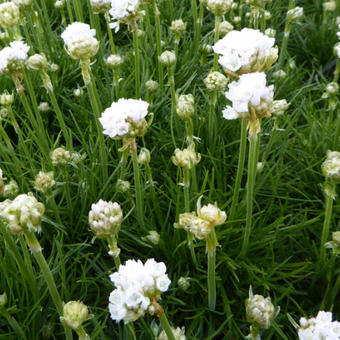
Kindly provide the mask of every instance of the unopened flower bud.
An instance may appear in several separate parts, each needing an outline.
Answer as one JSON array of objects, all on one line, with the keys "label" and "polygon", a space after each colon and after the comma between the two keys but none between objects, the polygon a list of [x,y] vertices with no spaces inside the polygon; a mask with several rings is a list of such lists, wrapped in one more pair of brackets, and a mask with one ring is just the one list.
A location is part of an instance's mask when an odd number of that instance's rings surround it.
[{"label": "unopened flower bud", "polygon": [[1,94],[0,95],[0,105],[7,107],[11,106],[13,104],[14,100],[14,95],[12,92],[10,95],[10,93],[6,91]]},{"label": "unopened flower bud", "polygon": [[332,183],[339,184],[340,182],[340,152],[334,151],[328,151],[327,154],[327,159],[323,162],[322,166],[322,170],[323,174],[326,178],[326,180]]},{"label": "unopened flower bud", "polygon": [[230,22],[226,21],[222,21],[219,25],[219,30],[221,37],[225,36],[228,33],[234,29],[234,27]]},{"label": "unopened flower bud", "polygon": [[61,147],[58,147],[60,148],[56,148],[52,153],[51,151],[50,157],[53,165],[64,165],[68,164],[71,160],[71,152]]},{"label": "unopened flower bud", "polygon": [[266,21],[271,19],[272,17],[271,13],[270,12],[265,10],[263,14],[264,14],[264,18]]},{"label": "unopened flower bud", "polygon": [[10,180],[10,182],[9,183],[5,185],[4,189],[3,196],[7,198],[12,198],[17,196],[19,192],[19,188],[17,182],[14,180]]},{"label": "unopened flower bud", "polygon": [[2,293],[4,294],[0,294],[0,308],[6,307],[4,306],[7,304],[8,300],[6,292]]},{"label": "unopened flower bud", "polygon": [[195,110],[194,103],[194,97],[190,94],[186,95],[180,95],[177,101],[176,112],[180,118],[184,120],[188,119],[193,115]]},{"label": "unopened flower bud", "polygon": [[294,59],[289,59],[288,64],[288,65],[291,71],[292,70],[296,68],[296,63]]},{"label": "unopened flower bud", "polygon": [[304,12],[303,8],[301,7],[295,7],[287,12],[287,20],[291,22],[296,21],[298,21],[303,16]]},{"label": "unopened flower bud", "polygon": [[262,162],[258,162],[257,165],[256,169],[257,173],[261,173],[262,172],[264,167],[264,163]]},{"label": "unopened flower bud", "polygon": [[190,169],[197,165],[200,162],[201,156],[200,154],[195,152],[192,148],[188,148],[181,150],[177,148],[174,152],[174,156],[172,156],[172,160],[174,164],[175,165],[186,169]]},{"label": "unopened flower bud", "polygon": [[17,5],[17,6],[21,7],[25,7],[29,8],[32,4],[32,0],[13,0],[11,1]]},{"label": "unopened flower bud", "polygon": [[116,190],[121,193],[125,193],[129,191],[130,189],[130,182],[124,180],[118,179],[116,185]]},{"label": "unopened flower bud", "polygon": [[223,224],[226,220],[227,217],[225,212],[219,209],[216,205],[210,204],[200,207],[200,200],[199,200],[197,212],[198,217],[205,220],[209,222],[210,225],[214,227]]},{"label": "unopened flower bud", "polygon": [[273,101],[272,108],[272,114],[274,117],[279,116],[284,114],[284,113],[290,105],[290,103],[286,103],[288,102],[284,99],[282,100],[277,100]]},{"label": "unopened flower bud", "polygon": [[98,14],[99,13],[104,13],[108,11],[111,7],[111,0],[90,0],[90,3],[92,7],[94,13]]},{"label": "unopened flower bud", "polygon": [[38,107],[39,111],[44,112],[46,112],[50,110],[50,107],[48,103],[46,102],[41,102]]},{"label": "unopened flower bud", "polygon": [[180,277],[177,282],[178,286],[183,290],[185,291],[185,290],[189,289],[190,285],[190,282],[191,278],[189,277]]},{"label": "unopened flower bud", "polygon": [[111,236],[115,236],[118,234],[123,217],[123,213],[119,204],[115,202],[107,202],[100,199],[98,203],[92,204],[91,209],[89,213],[89,224],[91,229],[96,236],[104,238]]},{"label": "unopened flower bud", "polygon": [[[173,335],[175,339],[176,340],[186,340],[185,331],[184,327],[180,328],[181,327],[177,327],[176,329],[173,327],[171,327],[171,330]],[[168,340],[168,337],[165,331],[166,330],[162,330],[162,331],[159,335],[157,339],[158,340]]]},{"label": "unopened flower bud", "polygon": [[158,82],[151,79],[149,80],[145,83],[145,87],[147,91],[154,92],[156,92],[158,90],[159,86]]},{"label": "unopened flower bud", "polygon": [[180,34],[184,32],[185,32],[186,28],[186,23],[184,23],[182,19],[180,19],[172,21],[170,28],[171,31],[175,34]]},{"label": "unopened flower bud", "polygon": [[150,231],[149,232],[145,237],[142,237],[142,240],[146,241],[154,245],[158,245],[160,241],[160,236],[158,232],[154,230]]},{"label": "unopened flower bud", "polygon": [[335,255],[339,255],[340,253],[340,231],[335,231],[337,232],[332,232],[332,240],[324,244],[326,248],[331,248],[333,252]]},{"label": "unopened flower bud", "polygon": [[231,8],[233,1],[234,0],[208,0],[207,3],[207,9],[211,12],[216,16],[222,16]]},{"label": "unopened flower bud", "polygon": [[224,91],[224,90],[226,86],[226,77],[221,73],[217,71],[212,71],[214,72],[210,72],[206,78],[204,79],[204,83],[208,90],[211,91]]},{"label": "unopened flower bud", "polygon": [[329,12],[334,12],[336,9],[336,2],[334,1],[323,2],[323,7],[324,11]]},{"label": "unopened flower bud", "polygon": [[63,0],[59,0],[54,3],[54,7],[59,10],[64,8],[65,6],[65,1]]},{"label": "unopened flower bud", "polygon": [[242,19],[240,16],[235,16],[233,19],[233,23],[237,25],[237,24],[241,23]]},{"label": "unopened flower bud", "polygon": [[47,60],[44,54],[34,54],[33,56],[29,57],[26,63],[27,66],[29,70],[34,71],[42,71],[47,69]]},{"label": "unopened flower bud", "polygon": [[63,305],[63,315],[64,316],[60,317],[60,320],[74,330],[78,330],[81,325],[86,321],[93,317],[89,314],[88,307],[83,303],[79,301],[71,301]]},{"label": "unopened flower bud", "polygon": [[10,38],[8,33],[7,31],[5,32],[0,32],[0,40],[3,41],[8,41]]},{"label": "unopened flower bud", "polygon": [[118,55],[111,54],[106,60],[106,64],[109,68],[114,69],[115,69],[124,62],[124,61],[122,57]]},{"label": "unopened flower bud", "polygon": [[213,50],[212,46],[208,44],[204,44],[202,47],[202,53],[207,54],[209,54],[213,52]]},{"label": "unopened flower bud", "polygon": [[81,97],[84,93],[83,89],[79,88],[75,89],[73,93],[74,93],[74,96],[79,97]]},{"label": "unopened flower bud", "polygon": [[14,3],[9,1],[0,4],[0,26],[4,26],[2,27],[7,28],[14,26],[18,24],[20,18],[19,7]]},{"label": "unopened flower bud", "polygon": [[265,35],[266,35],[271,38],[275,38],[276,34],[276,30],[272,28],[267,28],[265,31]]},{"label": "unopened flower bud", "polygon": [[9,112],[8,108],[1,108],[0,111],[0,120],[7,118],[9,114]]},{"label": "unopened flower bud", "polygon": [[332,82],[327,84],[325,89],[327,94],[330,96],[335,95],[339,92],[339,86],[337,82]]},{"label": "unopened flower bud", "polygon": [[176,62],[176,56],[174,52],[170,51],[164,51],[159,57],[159,62],[164,65],[169,67],[170,66],[174,65]]},{"label": "unopened flower bud", "polygon": [[43,192],[41,193],[46,193],[52,189],[56,184],[55,180],[54,179],[54,175],[53,171],[49,172],[47,172],[39,171],[39,172],[36,177],[35,180],[34,188],[38,191]]},{"label": "unopened flower bud", "polygon": [[150,163],[151,158],[151,154],[149,150],[145,148],[142,148],[138,156],[138,163],[142,165],[146,165]]},{"label": "unopened flower bud", "polygon": [[59,69],[59,65],[58,65],[54,63],[48,65],[50,71],[54,73],[58,71]]},{"label": "unopened flower bud", "polygon": [[286,72],[282,70],[279,70],[273,73],[273,78],[277,81],[281,81],[285,79],[286,77]]},{"label": "unopened flower bud", "polygon": [[254,295],[249,297],[246,302],[246,309],[247,319],[249,323],[260,328],[264,329],[268,329],[275,317],[275,309],[269,297],[265,298],[260,295]]}]

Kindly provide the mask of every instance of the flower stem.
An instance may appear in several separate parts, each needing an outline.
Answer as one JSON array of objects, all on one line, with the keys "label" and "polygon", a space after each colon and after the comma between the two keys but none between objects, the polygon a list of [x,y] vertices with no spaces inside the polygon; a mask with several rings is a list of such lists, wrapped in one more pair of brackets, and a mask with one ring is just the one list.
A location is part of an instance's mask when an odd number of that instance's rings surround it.
[{"label": "flower stem", "polygon": [[257,134],[249,136],[249,140],[250,144],[249,148],[248,169],[247,191],[247,195],[246,199],[247,203],[246,224],[243,241],[241,253],[242,257],[246,255],[248,249],[249,241],[252,225],[253,204],[254,188],[256,171],[256,167],[257,163],[256,156]]},{"label": "flower stem", "polygon": [[27,338],[25,334],[20,326],[14,317],[10,315],[6,309],[2,307],[0,307],[0,315],[4,316],[7,321],[12,328],[14,332],[18,335],[18,338],[23,340],[27,340]]},{"label": "flower stem", "polygon": [[140,99],[140,61],[139,50],[138,35],[137,30],[136,28],[133,32],[134,53],[135,55],[135,82],[136,90],[135,88],[136,94],[136,99]]},{"label": "flower stem", "polygon": [[83,326],[80,326],[76,331],[77,334],[79,338],[79,340],[90,340],[90,338],[88,334],[86,332]]},{"label": "flower stem", "polygon": [[133,167],[134,175],[135,188],[136,198],[136,202],[137,216],[138,222],[142,228],[143,226],[144,228],[143,207],[142,195],[140,181],[140,176],[138,163],[137,148],[135,140],[133,142],[134,144],[132,154]]},{"label": "flower stem", "polygon": [[69,16],[70,22],[71,23],[75,22],[74,21],[72,10],[71,4],[71,0],[66,0],[67,11]]},{"label": "flower stem", "polygon": [[240,146],[238,164],[237,172],[236,176],[234,189],[233,194],[232,204],[229,216],[229,220],[231,220],[232,221],[235,217],[236,209],[238,205],[239,194],[242,178],[244,167],[245,157],[246,153],[247,131],[247,123],[244,119],[241,122],[241,133]]},{"label": "flower stem", "polygon": [[325,217],[322,231],[320,249],[320,259],[322,263],[324,263],[326,254],[326,251],[325,244],[328,238],[332,213],[333,201],[334,197],[332,193],[336,192],[335,191],[335,184],[333,183],[328,183],[329,187],[325,195],[326,196],[325,201]]},{"label": "flower stem", "polygon": [[158,78],[161,94],[163,90],[163,67],[161,63],[160,64],[159,59],[158,59],[162,52],[161,39],[161,30],[160,17],[160,13],[156,3],[155,1],[153,4],[154,13],[155,17],[156,32],[156,36],[157,56],[158,74]]},{"label": "flower stem", "polygon": [[[216,246],[210,246],[207,254],[208,258],[208,305],[210,310],[214,311],[216,306],[216,276],[215,272],[216,262]],[[208,236],[206,241],[208,246],[209,243],[215,244],[217,243],[215,229],[214,231],[214,227]]]},{"label": "flower stem", "polygon": [[[221,17],[217,15],[215,17],[215,27],[214,40],[215,44],[219,39],[219,28],[221,20]],[[218,54],[214,53],[214,71],[217,71],[218,69]]]},{"label": "flower stem", "polygon": [[167,336],[168,340],[176,340],[166,315],[165,312],[159,317],[159,319],[163,329],[165,332]]},{"label": "flower stem", "polygon": [[215,127],[215,110],[217,98],[217,91],[213,91],[210,95],[210,106],[208,120],[208,127],[209,141],[209,145],[211,150],[214,150],[216,134]]},{"label": "flower stem", "polygon": [[84,21],[83,16],[81,5],[82,4],[78,1],[80,0],[73,0],[75,12],[77,21],[82,22]]},{"label": "flower stem", "polygon": [[108,11],[107,10],[104,15],[106,23],[108,33],[111,49],[112,54],[115,54],[115,47],[113,37],[112,31],[110,27],[110,17]]},{"label": "flower stem", "polygon": [[340,69],[340,58],[337,59],[336,68],[334,73],[334,77],[333,81],[337,83],[339,79]]},{"label": "flower stem", "polygon": [[175,83],[173,67],[172,66],[168,66],[168,78],[170,86],[171,94],[171,102],[172,100],[171,109],[170,126],[170,130],[173,144],[176,149],[176,143],[174,135],[174,116],[176,108],[176,102],[177,104],[176,98],[175,87]]},{"label": "flower stem", "polygon": [[[35,236],[34,232],[25,232],[25,236],[27,243],[31,250],[42,272],[44,278],[47,284],[50,294],[58,312],[61,317],[63,314],[63,303],[61,299],[54,280],[53,276],[44,256],[42,253],[42,249],[39,242]],[[64,325],[65,335],[66,333],[66,339],[72,339],[72,333],[71,329]]]},{"label": "flower stem", "polygon": [[199,36],[199,27],[197,9],[197,0],[192,0],[191,2],[191,6],[193,18],[194,34],[194,41],[195,55],[197,51],[198,50],[200,37]]}]

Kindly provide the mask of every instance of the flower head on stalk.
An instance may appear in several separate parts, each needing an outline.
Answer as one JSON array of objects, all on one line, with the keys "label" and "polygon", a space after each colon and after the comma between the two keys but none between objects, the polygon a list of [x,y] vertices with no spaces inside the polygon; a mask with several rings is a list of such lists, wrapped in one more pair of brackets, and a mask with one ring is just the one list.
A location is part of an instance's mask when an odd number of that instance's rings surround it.
[{"label": "flower head on stalk", "polygon": [[152,315],[156,314],[157,316],[163,312],[162,308],[157,302],[160,298],[162,293],[167,291],[171,282],[166,273],[166,265],[162,262],[158,263],[153,259],[148,259],[144,264],[139,260],[128,260],[125,264],[120,266],[118,271],[110,275],[110,279],[117,288],[111,292],[109,299],[109,309],[111,318],[118,322],[122,320],[126,323],[135,321],[147,313]]},{"label": "flower head on stalk", "polygon": [[177,148],[176,150],[175,148],[174,154],[172,157],[172,162],[178,167],[180,167],[189,170],[196,166],[200,161],[201,159],[201,155],[195,151],[193,147],[188,147],[188,148],[181,150]]},{"label": "flower head on stalk", "polygon": [[49,192],[56,184],[55,180],[54,179],[54,171],[48,172],[39,171],[35,179],[34,188],[38,191],[45,193]]},{"label": "flower head on stalk", "polygon": [[5,75],[11,75],[16,87],[18,93],[23,93],[24,89],[21,83],[23,77],[22,73],[25,67],[25,62],[27,58],[30,47],[22,41],[14,41],[9,44],[9,46],[4,48],[0,51],[0,74]]},{"label": "flower head on stalk", "polygon": [[258,30],[245,28],[240,31],[230,31],[225,37],[221,39],[213,46],[214,52],[220,55],[219,62],[227,74],[237,75],[254,72],[262,72],[269,69],[278,57],[278,49],[274,47],[275,39],[265,35]]},{"label": "flower head on stalk", "polygon": [[233,0],[207,0],[206,5],[207,9],[216,16],[223,16],[231,7],[233,3]]},{"label": "flower head on stalk", "polygon": [[271,2],[273,0],[245,0],[245,4],[246,3],[253,7],[264,8],[266,4]]},{"label": "flower head on stalk", "polygon": [[99,13],[104,13],[108,11],[110,9],[111,5],[111,0],[90,0],[90,3],[94,13],[98,14]]},{"label": "flower head on stalk", "polygon": [[[174,228],[180,228],[192,233],[196,238],[201,240],[206,239],[211,232],[216,226],[221,225],[225,222],[227,217],[225,212],[219,209],[216,204],[209,204],[201,207],[201,203],[202,195],[197,202],[197,211],[188,213],[188,212],[180,214],[178,222],[174,224]],[[216,239],[214,244],[207,244],[207,250],[208,254],[212,249],[209,248],[215,248],[218,244]]]},{"label": "flower head on stalk", "polygon": [[96,54],[99,48],[99,41],[95,37],[96,33],[96,29],[91,29],[89,25],[84,23],[78,22],[74,22],[67,26],[65,30],[61,35],[62,39],[63,39],[68,53],[73,59],[88,60]]},{"label": "flower head on stalk", "polygon": [[0,26],[7,28],[17,25],[19,23],[20,17],[19,7],[14,3],[15,1],[10,2],[9,0],[8,2],[0,3]]},{"label": "flower head on stalk", "polygon": [[318,340],[327,339],[334,340],[339,339],[340,329],[340,322],[336,321],[332,321],[332,312],[319,311],[316,317],[314,318],[307,319],[303,317],[300,320],[300,327],[298,330],[298,335],[300,340],[307,340],[312,339]]},{"label": "flower head on stalk", "polygon": [[30,193],[27,194],[22,194],[18,196],[13,200],[6,200],[0,203],[0,215],[4,220],[9,230],[13,234],[18,234],[28,232],[32,232],[40,231],[41,220],[43,213],[44,215],[45,208],[43,203],[38,202],[36,198]]},{"label": "flower head on stalk", "polygon": [[233,82],[228,85],[229,91],[226,93],[226,97],[232,102],[232,106],[227,106],[223,111],[223,118],[230,120],[239,118],[250,121],[248,127],[250,136],[253,136],[260,132],[260,123],[259,119],[266,117],[271,117],[275,107],[273,99],[274,93],[274,85],[266,86],[266,74],[257,72],[255,73],[245,74],[240,76],[239,80]]},{"label": "flower head on stalk", "polygon": [[143,17],[145,13],[141,8],[141,0],[111,0],[111,9],[108,11],[114,21],[109,26],[117,32],[119,29],[119,24],[122,23],[127,24],[133,32],[136,28],[137,30],[137,26],[136,21]]},{"label": "flower head on stalk", "polygon": [[104,130],[103,133],[113,139],[123,139],[124,143],[123,148],[127,148],[130,144],[131,140],[138,136],[144,136],[152,122],[152,118],[148,123],[145,118],[147,116],[149,104],[142,100],[120,98],[117,102],[113,102],[111,106],[105,110],[99,120]]}]

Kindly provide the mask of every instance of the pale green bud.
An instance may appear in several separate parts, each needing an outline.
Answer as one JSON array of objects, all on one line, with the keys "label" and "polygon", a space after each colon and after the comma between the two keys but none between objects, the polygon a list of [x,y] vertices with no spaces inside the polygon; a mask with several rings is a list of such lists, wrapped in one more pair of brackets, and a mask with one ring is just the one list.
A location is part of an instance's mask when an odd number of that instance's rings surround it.
[{"label": "pale green bud", "polygon": [[186,28],[186,23],[184,23],[182,19],[180,19],[172,21],[170,28],[171,31],[175,34],[180,34],[184,32],[185,32]]},{"label": "pale green bud", "polygon": [[266,35],[271,38],[275,38],[276,34],[276,30],[272,28],[269,28],[265,30],[265,35]]},{"label": "pale green bud", "polygon": [[158,82],[151,79],[149,80],[145,83],[145,87],[147,91],[154,92],[156,92],[158,90],[159,86]]},{"label": "pale green bud", "polygon": [[11,181],[7,184],[6,184],[4,189],[3,196],[7,198],[12,198],[18,195],[19,191],[19,188],[17,182],[14,180],[9,180]]},{"label": "pale green bud", "polygon": [[118,68],[118,66],[122,64],[124,61],[122,57],[118,55],[111,54],[106,60],[106,64],[110,69],[114,69]]},{"label": "pale green bud", "polygon": [[1,308],[5,307],[8,301],[7,295],[5,291],[3,294],[0,294],[0,308]]},{"label": "pale green bud", "polygon": [[284,113],[290,105],[285,99],[281,100],[274,100],[272,104],[272,114],[274,117],[277,116],[283,115]]},{"label": "pale green bud", "polygon": [[175,53],[171,51],[164,51],[159,57],[159,62],[165,66],[171,66],[175,64],[177,59]]},{"label": "pale green bud", "polygon": [[65,1],[63,0],[59,0],[55,2],[54,5],[56,9],[61,10],[59,9],[64,9],[65,5]]},{"label": "pale green bud", "polygon": [[263,15],[264,13],[264,18],[266,21],[271,19],[272,17],[271,13],[268,11],[264,11]]},{"label": "pale green bud", "polygon": [[200,162],[201,156],[200,154],[195,152],[192,148],[188,148],[181,150],[177,148],[174,152],[174,154],[172,157],[172,161],[176,166],[187,169],[191,169],[195,166]]},{"label": "pale green bud", "polygon": [[327,84],[325,89],[327,94],[330,96],[335,95],[339,92],[339,84],[336,82],[332,82]]},{"label": "pale green bud", "polygon": [[58,148],[57,148],[51,152],[50,157],[53,165],[64,165],[68,164],[71,160],[71,152],[61,147],[60,147]]},{"label": "pale green bud", "polygon": [[285,79],[287,75],[285,71],[281,70],[279,70],[273,73],[273,78],[277,81],[281,81]]},{"label": "pale green bud", "polygon": [[323,7],[324,11],[329,12],[334,12],[336,9],[336,2],[334,1],[323,2]]},{"label": "pale green bud", "polygon": [[124,180],[118,179],[117,183],[116,184],[116,190],[121,193],[125,193],[129,191],[130,189],[130,182]]},{"label": "pale green bud", "polygon": [[184,120],[189,119],[193,115],[195,110],[194,103],[194,97],[190,94],[186,95],[180,95],[177,101],[176,112],[180,118]]},{"label": "pale green bud", "polygon": [[150,163],[151,158],[151,154],[149,150],[145,148],[142,148],[138,156],[138,163],[142,165],[146,165]]},{"label": "pale green bud", "polygon": [[261,173],[263,171],[264,167],[264,163],[262,162],[258,162],[257,165],[256,169],[257,173]]},{"label": "pale green bud", "polygon": [[[172,333],[175,339],[176,340],[186,340],[185,332],[185,328],[183,326],[182,328],[178,327],[176,329],[173,327],[171,327]],[[168,337],[165,331],[166,330],[162,330],[162,331],[158,337],[157,340],[168,340]]]},{"label": "pale green bud", "polygon": [[54,179],[54,175],[53,171],[49,172],[47,172],[39,171],[35,179],[34,188],[38,191],[43,192],[41,193],[46,193],[52,189],[54,186],[55,188],[56,183]]},{"label": "pale green bud", "polygon": [[38,107],[39,111],[44,112],[46,112],[50,110],[50,107],[48,103],[46,102],[41,102]]},{"label": "pale green bud", "polygon": [[183,290],[185,291],[185,290],[189,289],[190,285],[190,282],[191,278],[189,277],[180,277],[177,282],[178,286]]},{"label": "pale green bud", "polygon": [[94,0],[96,1],[90,0],[90,3],[92,7],[94,13],[98,14],[99,13],[103,13],[107,12],[110,8],[111,6],[111,2],[106,0]]},{"label": "pale green bud", "polygon": [[83,89],[79,88],[75,89],[73,93],[74,93],[74,96],[79,97],[81,97],[84,93]]},{"label": "pale green bud", "polygon": [[158,232],[154,230],[150,231],[149,232],[145,237],[142,237],[142,240],[145,241],[146,241],[154,245],[158,245],[160,241],[160,236]]},{"label": "pale green bud", "polygon": [[322,170],[323,174],[329,182],[333,183],[338,184],[340,183],[340,152],[334,151],[328,151],[326,160],[323,162],[322,166]]},{"label": "pale green bud", "polygon": [[34,54],[33,56],[29,57],[26,63],[27,68],[32,71],[42,71],[47,69],[47,65],[48,65],[46,57],[44,54]]},{"label": "pale green bud", "polygon": [[65,304],[64,303],[63,312],[63,316],[59,318],[63,323],[67,325],[74,330],[78,330],[81,325],[86,321],[93,317],[93,316],[89,314],[88,307],[83,303],[79,301],[71,301]]},{"label": "pale green bud", "polygon": [[14,100],[14,95],[12,92],[11,94],[7,91],[6,91],[1,94],[0,95],[0,105],[7,107],[9,107],[13,104]]},{"label": "pale green bud", "polygon": [[0,111],[0,120],[7,118],[9,114],[9,112],[8,108],[1,108]]},{"label": "pale green bud", "polygon": [[216,16],[222,16],[231,8],[233,1],[234,0],[208,0],[207,3],[207,9],[211,12]]},{"label": "pale green bud", "polygon": [[304,11],[302,7],[295,7],[287,12],[287,20],[291,22],[300,20],[302,17],[304,13]]},{"label": "pale green bud", "polygon": [[204,83],[208,90],[211,91],[224,91],[224,90],[226,86],[226,77],[221,73],[217,71],[212,71],[214,72],[210,72],[206,78],[204,79]]},{"label": "pale green bud", "polygon": [[20,17],[19,8],[15,3],[7,1],[9,2],[0,3],[0,26],[2,26],[6,28],[17,25],[19,21]]},{"label": "pale green bud", "polygon": [[236,24],[237,24],[241,23],[242,19],[240,16],[235,16],[233,19],[233,23]]},{"label": "pale green bud", "polygon": [[226,21],[222,21],[219,26],[219,30],[221,37],[225,36],[228,33],[234,29],[234,27],[230,22]]}]

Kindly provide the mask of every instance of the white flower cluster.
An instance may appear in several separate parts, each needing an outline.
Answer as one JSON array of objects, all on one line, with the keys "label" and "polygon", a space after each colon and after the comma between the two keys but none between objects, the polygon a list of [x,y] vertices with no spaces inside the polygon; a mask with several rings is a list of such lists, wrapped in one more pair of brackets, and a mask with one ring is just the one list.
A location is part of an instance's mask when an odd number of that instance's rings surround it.
[{"label": "white flower cluster", "polygon": [[332,312],[319,311],[316,318],[309,318],[311,319],[301,318],[300,321],[300,327],[298,331],[299,340],[340,340],[340,322],[336,321],[332,321]]},{"label": "white flower cluster", "polygon": [[141,261],[129,260],[124,265],[120,265],[118,271],[109,276],[116,287],[111,293],[109,299],[109,310],[112,319],[118,322],[122,320],[126,323],[137,320],[146,313],[154,314],[156,312],[155,303],[160,297],[162,292],[167,291],[171,282],[166,273],[166,265],[162,262],[158,263],[153,259],[148,259],[144,265]]},{"label": "white flower cluster", "polygon": [[13,2],[5,2],[0,4],[0,26],[2,26],[5,28],[7,28],[18,24],[20,16],[19,15],[19,7]]},{"label": "white flower cluster", "polygon": [[142,100],[128,99],[121,98],[117,102],[113,102],[111,106],[105,110],[99,120],[102,125],[104,130],[103,133],[114,139],[120,139],[124,137],[128,137],[143,136],[145,133],[148,126],[145,119],[148,113],[148,103]]},{"label": "white flower cluster", "polygon": [[214,14],[216,16],[221,16],[225,14],[231,7],[233,3],[233,0],[207,0],[207,4],[206,5],[208,10]]},{"label": "white flower cluster", "polygon": [[210,204],[201,207],[200,198],[197,205],[197,214],[194,212],[189,212],[183,213],[179,215],[179,222],[174,224],[174,228],[182,228],[191,233],[198,239],[205,239],[210,233],[214,227],[223,224],[226,220],[227,217],[225,212],[220,210],[216,205]]},{"label": "white flower cluster", "polygon": [[20,73],[23,71],[28,52],[30,48],[28,45],[21,41],[14,41],[10,43],[10,46],[3,48],[0,52],[0,74],[7,74]]},{"label": "white flower cluster", "polygon": [[275,313],[275,308],[271,301],[270,297],[265,298],[261,295],[250,295],[249,299],[247,299],[246,304],[246,309],[247,319],[249,323],[256,327],[265,329],[269,328],[271,324],[275,317],[276,311]]},{"label": "white flower cluster", "polygon": [[108,11],[110,9],[111,5],[111,0],[90,0],[90,3],[94,13],[104,13]]},{"label": "white flower cluster", "polygon": [[275,42],[275,38],[270,38],[259,31],[253,29],[245,28],[240,31],[231,31],[223,38],[218,41],[213,47],[215,53],[220,54],[219,62],[226,71],[236,72],[236,73],[240,74],[259,71],[264,71],[270,68],[273,63],[278,59],[278,49],[273,47]]},{"label": "white flower cluster", "polygon": [[89,213],[89,224],[91,229],[97,237],[108,237],[112,235],[116,236],[118,234],[121,222],[123,218],[123,214],[121,208],[119,204],[115,202],[107,202],[101,199],[96,203],[91,205],[91,209]]},{"label": "white flower cluster", "polygon": [[73,59],[87,60],[94,56],[97,52],[99,48],[99,41],[95,37],[96,33],[96,29],[91,29],[89,25],[84,23],[78,22],[74,22],[67,26],[65,30],[61,35],[62,39],[63,39],[66,46],[68,52]]},{"label": "white flower cluster", "polygon": [[326,160],[325,160],[322,165],[322,169],[323,175],[327,178],[325,179],[329,181],[338,184],[340,183],[340,152],[334,151],[328,151]]},{"label": "white flower cluster", "polygon": [[[229,91],[226,93],[226,97],[232,102],[232,106],[227,106],[223,112],[223,117],[229,120],[238,118],[247,119],[252,119],[256,118],[269,117],[271,116],[274,92],[274,85],[266,86],[266,75],[263,73],[256,72],[247,74],[241,75],[238,81],[233,82],[228,85]],[[252,117],[250,111],[254,111],[257,117]]]},{"label": "white flower cluster", "polygon": [[135,22],[142,16],[144,15],[144,11],[140,11],[141,1],[139,0],[111,0],[111,8],[109,12],[112,17],[114,21],[109,26],[117,32],[119,29],[119,23],[121,22],[130,25],[135,26]]},{"label": "white flower cluster", "polygon": [[43,203],[38,202],[36,198],[30,193],[28,194],[22,194],[16,197],[13,201],[9,200],[5,200],[4,202],[0,203],[0,215],[5,221],[9,229],[12,234],[17,234],[28,231],[39,231],[42,215],[44,214],[45,208]]}]

